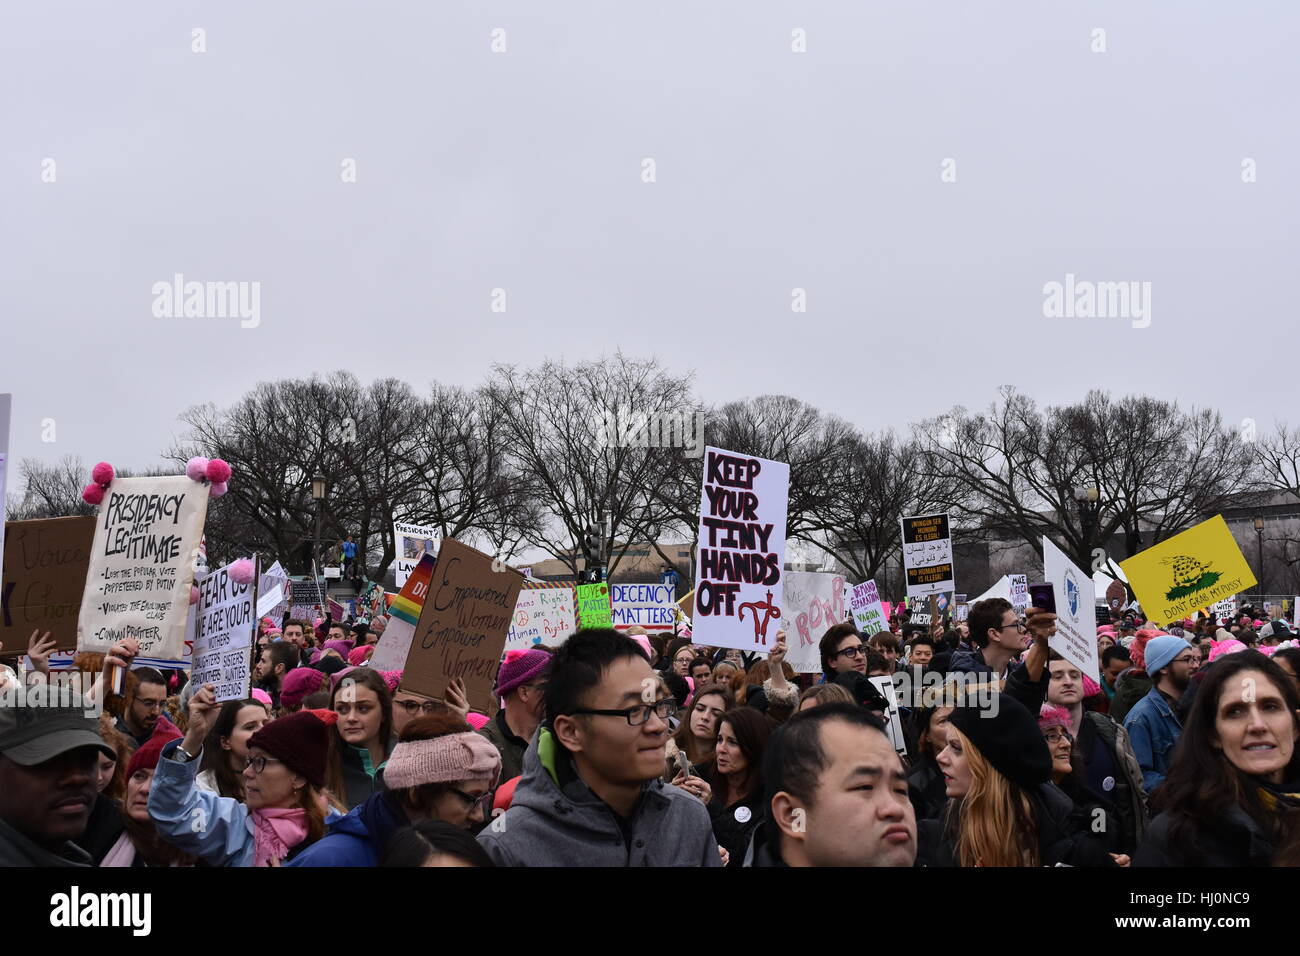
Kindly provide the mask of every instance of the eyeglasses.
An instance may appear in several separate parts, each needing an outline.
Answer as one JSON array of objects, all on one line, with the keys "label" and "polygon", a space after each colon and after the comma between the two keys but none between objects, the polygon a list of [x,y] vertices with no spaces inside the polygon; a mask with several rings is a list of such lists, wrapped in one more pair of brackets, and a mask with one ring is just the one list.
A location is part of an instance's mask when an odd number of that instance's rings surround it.
[{"label": "eyeglasses", "polygon": [[1074,738],[1070,733],[1062,731],[1053,731],[1044,735],[1045,741],[1049,744],[1057,744],[1063,740],[1067,741],[1073,745]]},{"label": "eyeglasses", "polygon": [[1180,663],[1189,664],[1200,660],[1199,654],[1195,655],[1188,655],[1184,654],[1172,660],[1171,663]]},{"label": "eyeglasses", "polygon": [[1003,625],[997,629],[1002,630],[1012,627],[1016,628],[1019,633],[1026,633],[1028,629],[1026,625],[1022,622],[1017,621],[1016,623]]},{"label": "eyeglasses", "polygon": [[605,716],[616,716],[625,718],[630,726],[640,726],[648,722],[652,712],[661,719],[666,720],[678,710],[678,703],[674,698],[668,697],[660,700],[652,705],[644,704],[625,709],[578,709],[570,712],[571,715],[587,714]]},{"label": "eyeglasses", "polygon": [[845,648],[837,652],[836,656],[850,657],[865,656],[868,649],[865,644],[860,644],[851,647]]},{"label": "eyeglasses", "polygon": [[430,700],[423,701],[405,700],[401,700],[392,702],[396,705],[401,707],[408,715],[413,716],[418,713],[422,713],[426,715],[433,714],[440,706],[438,702]]},{"label": "eyeglasses", "polygon": [[479,808],[485,820],[490,819],[493,800],[493,795],[490,790],[479,796],[472,795],[453,787],[451,791],[466,801],[472,814],[475,805]]},{"label": "eyeglasses", "polygon": [[263,773],[268,763],[281,763],[278,759],[271,757],[260,756],[258,757],[248,757],[245,762],[245,769],[252,768],[255,774],[259,775]]}]

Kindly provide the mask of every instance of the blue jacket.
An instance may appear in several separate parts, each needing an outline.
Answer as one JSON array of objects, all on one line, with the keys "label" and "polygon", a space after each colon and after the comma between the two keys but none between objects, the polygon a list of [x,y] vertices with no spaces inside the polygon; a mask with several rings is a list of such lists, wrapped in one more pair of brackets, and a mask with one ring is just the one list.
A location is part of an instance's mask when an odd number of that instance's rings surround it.
[{"label": "blue jacket", "polygon": [[1163,780],[1168,770],[1174,746],[1181,732],[1181,723],[1157,687],[1153,686],[1146,696],[1139,700],[1126,715],[1123,725],[1129,736],[1133,751],[1142,770],[1144,787],[1148,797]]},{"label": "blue jacket", "polygon": [[285,865],[303,867],[377,867],[380,855],[394,832],[410,823],[408,819],[393,805],[391,793],[381,792],[373,795],[344,816],[337,817],[330,823],[325,837],[305,850]]},{"label": "blue jacket", "polygon": [[[159,834],[165,841],[213,866],[243,867],[252,865],[255,845],[254,828],[251,811],[241,801],[199,789],[195,782],[200,763],[199,755],[184,764],[170,757],[181,742],[178,738],[165,746],[151,785],[148,804],[149,813]],[[342,815],[331,812],[327,824]]]}]

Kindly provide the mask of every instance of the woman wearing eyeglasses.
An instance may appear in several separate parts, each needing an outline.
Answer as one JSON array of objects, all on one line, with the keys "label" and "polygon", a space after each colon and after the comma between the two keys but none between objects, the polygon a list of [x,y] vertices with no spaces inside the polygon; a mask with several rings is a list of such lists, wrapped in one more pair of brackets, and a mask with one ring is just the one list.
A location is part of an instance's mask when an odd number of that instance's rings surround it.
[{"label": "woman wearing eyeglasses", "polygon": [[278,866],[324,836],[327,822],[338,816],[330,807],[323,789],[335,713],[305,710],[268,723],[250,737],[244,776],[245,802],[199,789],[195,781],[205,741],[219,713],[212,684],[207,684],[190,699],[188,728],[183,739],[165,745],[148,795],[147,808],[159,835],[169,844],[214,866]]},{"label": "woman wearing eyeglasses", "polygon": [[445,708],[435,714],[410,720],[382,771],[385,788],[330,824],[326,837],[293,860],[291,866],[377,866],[392,836],[404,828],[421,821],[440,821],[463,830],[481,826],[490,819],[490,801],[500,773],[501,757],[495,746],[471,728],[459,715]]},{"label": "woman wearing eyeglasses", "polygon": [[1046,703],[1039,713],[1038,724],[1052,760],[1051,780],[1074,804],[1074,817],[1079,824],[1091,829],[1119,866],[1128,866],[1131,858],[1119,852],[1121,832],[1117,810],[1112,803],[1088,788],[1084,772],[1084,765],[1075,745],[1075,739],[1070,732],[1070,712],[1066,708]]},{"label": "woman wearing eyeglasses", "polygon": [[946,746],[936,760],[944,775],[948,803],[940,818],[920,824],[920,859],[934,866],[1053,866],[1059,863],[1072,866],[1113,866],[1117,864],[1073,815],[1074,808],[1069,798],[1050,782],[1055,764],[1033,717],[1019,701],[1002,692],[978,704],[967,702],[953,708]]},{"label": "woman wearing eyeglasses", "polygon": [[247,763],[249,739],[269,721],[266,705],[252,698],[244,700],[225,702],[204,743],[201,770],[196,779],[196,784],[202,789],[239,800],[244,798],[243,772]]}]

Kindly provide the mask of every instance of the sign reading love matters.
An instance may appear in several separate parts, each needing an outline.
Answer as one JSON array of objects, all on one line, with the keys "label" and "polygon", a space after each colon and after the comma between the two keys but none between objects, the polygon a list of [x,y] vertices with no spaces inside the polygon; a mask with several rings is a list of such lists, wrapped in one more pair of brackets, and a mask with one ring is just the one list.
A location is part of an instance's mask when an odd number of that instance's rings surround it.
[{"label": "sign reading love matters", "polygon": [[199,586],[200,597],[197,605],[192,678],[196,685],[214,684],[216,702],[245,699],[249,695],[251,645],[256,623],[254,608],[254,588],[252,584],[240,584],[231,579],[227,565],[208,575]]},{"label": "sign reading love matters", "polygon": [[578,619],[582,628],[608,628],[613,627],[609,585],[604,582],[577,585],[576,592]]},{"label": "sign reading love matters", "polygon": [[105,652],[123,638],[136,638],[141,656],[179,660],[184,653],[185,626],[194,574],[194,557],[202,534],[209,494],[208,485],[181,476],[114,478],[99,508],[79,621],[81,651]]},{"label": "sign reading love matters", "polygon": [[443,699],[450,682],[458,678],[464,681],[470,706],[485,713],[492,700],[492,689],[524,575],[453,539],[443,540],[406,661],[400,689],[420,696]]},{"label": "sign reading love matters", "polygon": [[694,641],[703,645],[764,651],[772,645],[781,610],[789,474],[788,464],[706,447],[698,535],[699,547],[692,617]]}]

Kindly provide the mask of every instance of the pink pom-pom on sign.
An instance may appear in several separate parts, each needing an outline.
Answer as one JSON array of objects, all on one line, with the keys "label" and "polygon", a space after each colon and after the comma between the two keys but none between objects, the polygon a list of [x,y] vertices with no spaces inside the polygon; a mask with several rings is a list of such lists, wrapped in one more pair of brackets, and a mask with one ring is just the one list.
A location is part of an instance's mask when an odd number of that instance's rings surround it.
[{"label": "pink pom-pom on sign", "polygon": [[227,493],[228,487],[226,482],[217,482],[210,485],[210,495],[213,497],[219,497]]},{"label": "pink pom-pom on sign", "polygon": [[186,467],[186,474],[191,480],[198,481],[205,480],[207,468],[210,460],[201,456],[195,456],[188,460]]},{"label": "pink pom-pom on sign", "polygon": [[206,468],[206,476],[211,483],[227,483],[232,473],[231,466],[224,460],[217,458],[209,461]]},{"label": "pink pom-pom on sign", "polygon": [[231,565],[229,571],[229,575],[232,580],[239,584],[248,584],[252,582],[254,576],[255,570],[254,562],[250,559],[246,558],[235,560]]},{"label": "pink pom-pom on sign", "polygon": [[196,586],[192,586],[190,592],[190,604],[193,605],[198,603],[200,595],[199,588]]},{"label": "pink pom-pom on sign", "polygon": [[115,474],[112,465],[106,462],[100,462],[95,465],[92,471],[92,480],[99,485],[108,485],[113,479]]},{"label": "pink pom-pom on sign", "polygon": [[92,505],[98,505],[102,503],[105,491],[103,486],[95,483],[90,483],[84,488],[82,494],[83,500]]}]

